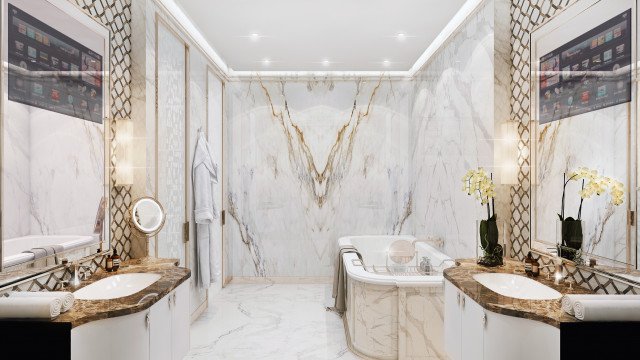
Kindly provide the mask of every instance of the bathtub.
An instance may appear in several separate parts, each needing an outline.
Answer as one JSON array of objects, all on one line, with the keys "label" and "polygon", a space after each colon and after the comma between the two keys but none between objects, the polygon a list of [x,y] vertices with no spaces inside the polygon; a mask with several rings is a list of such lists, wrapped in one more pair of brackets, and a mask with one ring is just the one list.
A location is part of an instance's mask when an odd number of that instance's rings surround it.
[{"label": "bathtub", "polygon": [[[354,246],[362,256],[362,262],[355,253],[342,254],[347,276],[347,308],[343,318],[349,346],[355,352],[370,358],[379,359],[436,359],[445,358],[443,328],[444,290],[442,270],[454,264],[453,260],[428,243],[417,241],[416,237],[404,235],[392,236],[350,236],[339,238],[338,243],[340,248]],[[396,240],[405,240],[415,244],[415,258],[405,265],[394,264],[388,257],[387,249]],[[428,274],[416,272],[421,257],[429,257],[434,270]]]},{"label": "bathtub", "polygon": [[89,255],[94,252],[86,248],[90,246],[99,244],[99,235],[31,235],[9,239],[5,239],[2,244],[3,263],[3,268],[13,267],[34,261],[34,254],[23,252],[34,248],[58,245],[62,246],[65,256],[77,252],[79,257]]}]

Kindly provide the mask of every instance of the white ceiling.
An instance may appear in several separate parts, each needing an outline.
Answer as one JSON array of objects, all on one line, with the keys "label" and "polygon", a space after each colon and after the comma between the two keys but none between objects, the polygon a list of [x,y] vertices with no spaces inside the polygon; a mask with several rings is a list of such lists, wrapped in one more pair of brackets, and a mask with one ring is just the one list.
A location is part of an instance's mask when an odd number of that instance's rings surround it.
[{"label": "white ceiling", "polygon": [[[237,71],[408,71],[460,9],[466,0],[321,0],[175,0],[215,51],[230,68]],[[397,38],[398,33],[407,34],[403,42]],[[256,33],[260,35],[259,40],[252,39],[250,35]],[[266,65],[264,59],[270,59]]]}]

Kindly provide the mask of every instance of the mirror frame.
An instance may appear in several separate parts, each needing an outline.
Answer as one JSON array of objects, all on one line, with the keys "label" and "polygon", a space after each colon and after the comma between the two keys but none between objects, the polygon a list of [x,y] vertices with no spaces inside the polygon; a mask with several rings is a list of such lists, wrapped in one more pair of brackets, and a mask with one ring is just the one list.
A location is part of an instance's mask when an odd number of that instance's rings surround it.
[{"label": "mirror frame", "polygon": [[[110,253],[111,247],[111,203],[110,190],[114,185],[110,175],[111,171],[112,143],[113,122],[110,115],[112,106],[111,91],[113,86],[111,72],[111,43],[113,35],[110,29],[93,16],[89,14],[78,5],[66,0],[37,0],[49,3],[88,28],[94,30],[104,38],[103,75],[103,100],[104,106],[103,115],[104,174],[104,196],[106,203],[104,221],[104,237],[99,244],[100,252],[81,258],[86,259]],[[4,114],[6,107],[8,87],[4,66],[0,74],[0,136],[3,136],[5,119]],[[3,264],[3,231],[2,224],[3,212],[1,208],[3,196],[2,174],[0,172],[0,274],[8,273]],[[23,278],[15,281],[23,281],[28,278],[32,278],[57,269],[65,265],[58,264],[35,269]],[[8,59],[8,41],[6,32],[1,31],[2,35],[0,43],[0,59]],[[5,17],[4,10],[7,6],[9,0],[0,0],[0,29],[5,29]],[[4,142],[3,139],[0,143],[0,169],[4,168],[3,160],[4,152]],[[24,264],[30,265],[33,261]],[[7,284],[0,284],[1,287]],[[24,269],[15,269],[19,271]]]},{"label": "mirror frame", "polygon": [[[537,92],[538,82],[535,74],[538,68],[535,44],[540,34],[535,32],[553,25],[552,21],[562,16],[569,16],[569,21],[604,0],[586,0],[582,2],[574,3],[563,9],[532,29],[529,34],[530,38],[529,45],[530,64],[529,72],[530,76],[529,87],[530,102],[528,111],[529,117],[529,185],[530,194],[529,207],[529,239],[528,243],[530,251],[549,256],[554,256],[545,250],[532,247],[536,236],[537,162],[537,151],[539,128],[539,120],[537,116],[538,105]],[[640,145],[637,132],[640,131],[640,126],[633,127],[638,120],[638,66],[640,47],[640,38],[638,34],[640,27],[638,21],[639,0],[628,0],[632,13],[632,29],[633,35],[631,41],[632,45],[631,76],[631,100],[628,104],[629,108],[629,123],[632,127],[629,131],[629,170],[625,201],[629,210],[635,211],[638,199],[638,192],[636,188],[640,175],[637,155],[640,151]],[[637,271],[640,275],[640,260],[638,256],[639,249],[637,223],[631,224],[627,223],[627,263],[625,263],[593,254],[587,253],[590,258],[595,258],[609,264],[604,266],[600,264],[596,265],[609,269],[623,269]],[[620,277],[614,270],[609,270],[577,264],[573,261],[563,258],[562,261],[574,266],[614,277],[628,283],[639,284],[632,280]],[[550,246],[556,245],[538,241],[538,243]]]},{"label": "mirror frame", "polygon": [[[165,223],[166,219],[166,212],[164,208],[160,202],[156,199],[150,196],[146,196],[135,199],[132,203],[128,213],[129,222],[134,230],[146,237],[152,237],[158,234],[162,229]],[[134,219],[134,211],[138,204],[144,200],[149,200],[154,202],[159,207],[162,214],[162,218],[156,230],[149,231],[141,228],[140,224],[137,223]]]}]

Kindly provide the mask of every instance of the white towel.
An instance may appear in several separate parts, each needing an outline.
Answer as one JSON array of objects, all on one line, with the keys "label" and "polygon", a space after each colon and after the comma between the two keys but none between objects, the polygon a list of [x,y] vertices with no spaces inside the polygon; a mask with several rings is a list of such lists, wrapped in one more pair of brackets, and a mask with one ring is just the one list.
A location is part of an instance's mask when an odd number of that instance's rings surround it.
[{"label": "white towel", "polygon": [[218,166],[213,162],[210,148],[203,131],[200,131],[198,137],[194,157],[192,173],[193,183],[194,209],[194,218],[196,225],[196,251],[197,263],[195,276],[198,284],[201,288],[209,288],[211,282],[215,279],[216,271],[216,262],[212,252],[211,226],[218,217],[218,211],[215,204],[214,199],[213,185],[218,183]]},{"label": "white towel", "polygon": [[593,299],[587,300],[582,299],[575,302],[574,306],[575,316],[577,319],[585,321],[640,321],[640,300],[597,300]]},{"label": "white towel", "polygon": [[574,316],[575,314],[574,309],[576,301],[581,300],[640,300],[640,295],[609,295],[587,294],[575,294],[573,295],[567,295],[563,296],[561,303],[564,311],[570,315]]},{"label": "white towel", "polygon": [[62,313],[66,312],[72,308],[74,301],[74,297],[71,292],[59,291],[34,292],[26,291],[21,291],[19,292],[12,292],[8,295],[11,297],[38,297],[42,298],[51,297],[55,298],[60,299],[61,303],[61,308],[60,312]]},{"label": "white towel", "polygon": [[61,300],[57,298],[47,297],[2,297],[0,300],[0,318],[20,318],[43,319],[52,319],[60,315],[61,304],[62,304]]}]

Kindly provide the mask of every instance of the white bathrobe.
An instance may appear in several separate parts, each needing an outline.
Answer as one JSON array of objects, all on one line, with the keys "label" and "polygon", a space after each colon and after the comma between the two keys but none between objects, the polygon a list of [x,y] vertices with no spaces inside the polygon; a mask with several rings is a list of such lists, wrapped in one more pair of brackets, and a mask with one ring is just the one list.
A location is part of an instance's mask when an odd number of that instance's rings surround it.
[{"label": "white bathrobe", "polygon": [[197,267],[196,277],[197,285],[205,289],[209,288],[210,284],[215,278],[215,264],[214,257],[211,250],[213,242],[211,230],[211,226],[214,220],[218,218],[218,211],[215,205],[214,200],[213,184],[218,184],[218,166],[213,161],[209,145],[205,137],[204,132],[200,131],[198,135],[193,164],[192,174],[193,180],[194,206],[194,218],[196,225],[196,247]]}]

